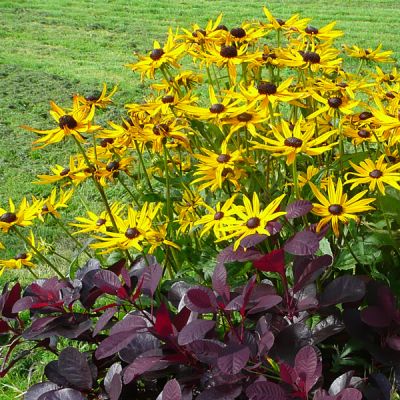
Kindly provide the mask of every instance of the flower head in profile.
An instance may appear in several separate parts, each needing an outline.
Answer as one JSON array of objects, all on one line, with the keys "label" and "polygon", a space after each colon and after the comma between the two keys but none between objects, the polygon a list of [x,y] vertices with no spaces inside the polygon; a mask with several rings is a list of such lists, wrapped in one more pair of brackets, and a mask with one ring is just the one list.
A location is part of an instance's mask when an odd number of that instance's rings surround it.
[{"label": "flower head in profile", "polygon": [[95,107],[93,106],[88,109],[81,106],[78,96],[74,96],[73,101],[73,107],[71,111],[67,112],[53,102],[50,102],[51,108],[50,113],[51,115],[58,125],[56,128],[47,130],[40,130],[27,126],[23,126],[21,127],[44,136],[33,142],[38,146],[35,148],[41,148],[61,141],[68,136],[74,136],[78,141],[83,142],[85,141],[83,134],[95,132],[96,130],[100,129],[100,126],[92,125],[92,121],[94,117]]},{"label": "flower head in profile", "polygon": [[67,204],[71,198],[73,194],[74,190],[72,189],[65,191],[59,188],[58,197],[57,196],[57,188],[54,188],[51,193],[48,197],[42,200],[37,200],[33,195],[33,202],[38,201],[41,206],[38,214],[38,218],[42,221],[44,221],[44,216],[50,214],[57,218],[61,217],[60,213],[57,210],[61,208],[65,208],[69,206]]},{"label": "flower head in profile", "polygon": [[381,43],[376,49],[369,48],[365,49],[354,45],[350,47],[346,45],[343,46],[344,51],[351,57],[365,60],[373,62],[388,63],[395,61],[391,58],[393,51],[381,51],[382,45]]},{"label": "flower head in profile", "polygon": [[312,212],[323,218],[318,222],[317,229],[318,233],[324,225],[331,223],[335,236],[339,236],[339,222],[346,224],[350,220],[358,221],[358,217],[356,214],[375,209],[370,205],[376,198],[362,198],[367,192],[367,190],[361,192],[349,199],[347,194],[343,193],[343,186],[340,178],[335,186],[333,179],[329,177],[327,196],[322,194],[316,186],[311,181],[309,184],[315,197],[317,198],[320,203],[313,203],[313,207]]},{"label": "flower head in profile", "polygon": [[255,191],[251,200],[247,197],[243,195],[243,206],[234,205],[233,210],[237,218],[233,221],[229,223],[223,228],[224,232],[217,241],[228,240],[234,237],[236,238],[233,248],[235,252],[243,239],[248,236],[255,234],[263,234],[269,236],[271,235],[267,228],[268,222],[272,221],[281,216],[287,213],[283,211],[278,211],[278,207],[285,196],[284,194],[275,199],[263,209],[261,209],[259,199],[257,194]]},{"label": "flower head in profile", "polygon": [[40,201],[35,201],[30,205],[25,197],[23,198],[18,208],[17,209],[15,205],[11,198],[9,200],[9,208],[5,209],[0,207],[0,230],[6,233],[14,226],[19,226],[23,227],[27,226],[32,225],[33,221],[37,216],[40,204]]},{"label": "flower head in profile", "polygon": [[103,88],[101,92],[96,92],[90,95],[86,96],[78,96],[78,99],[82,106],[86,111],[90,111],[92,106],[97,107],[103,109],[107,107],[108,105],[112,103],[111,99],[117,90],[117,85],[112,89],[108,95],[107,92],[107,85],[103,82]]},{"label": "flower head in profile", "polygon": [[369,184],[369,190],[373,192],[377,186],[381,194],[385,195],[385,189],[384,184],[387,184],[400,191],[400,186],[398,183],[400,180],[400,172],[394,172],[400,170],[400,163],[389,166],[389,163],[384,162],[385,156],[383,153],[376,162],[372,161],[371,159],[367,159],[361,162],[359,166],[350,161],[351,165],[356,172],[350,172],[345,175],[346,180],[348,176],[354,176],[354,178],[348,179],[344,184],[352,184],[350,188],[351,190],[356,187],[362,184]]}]

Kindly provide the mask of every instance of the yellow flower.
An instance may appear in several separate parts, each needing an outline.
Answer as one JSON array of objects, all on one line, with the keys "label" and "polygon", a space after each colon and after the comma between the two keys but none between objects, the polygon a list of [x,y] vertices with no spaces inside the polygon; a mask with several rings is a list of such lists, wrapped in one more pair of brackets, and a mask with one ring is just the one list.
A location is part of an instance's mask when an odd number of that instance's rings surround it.
[{"label": "yellow flower", "polygon": [[350,47],[346,45],[343,45],[344,50],[350,57],[362,59],[369,61],[387,63],[394,62],[394,60],[390,57],[393,53],[393,51],[381,51],[382,45],[381,43],[374,51],[372,48],[364,49],[354,45]]},{"label": "yellow flower", "polygon": [[95,178],[99,181],[102,186],[107,186],[107,181],[113,182],[115,177],[117,177],[120,172],[125,172],[128,176],[129,174],[128,168],[132,165],[133,157],[127,157],[117,160],[112,160],[106,163],[100,162],[102,161],[97,160],[96,165],[96,170],[94,174]]},{"label": "yellow flower", "polygon": [[[71,223],[68,225],[74,226],[80,229],[72,234],[92,232],[102,233],[106,233],[108,229],[112,229],[113,225],[110,217],[107,211],[103,211],[99,214],[89,211],[87,211],[88,218],[82,217],[75,217],[77,223]],[[113,216],[119,216],[124,208],[125,206],[118,202],[116,202],[111,205],[111,211]]]},{"label": "yellow flower", "polygon": [[0,230],[6,233],[14,226],[20,226],[24,227],[27,226],[32,225],[32,221],[36,218],[39,210],[40,205],[40,201],[34,201],[32,205],[29,205],[28,201],[24,197],[17,210],[11,198],[9,200],[9,209],[7,210],[0,207]]},{"label": "yellow flower", "polygon": [[258,149],[270,151],[274,157],[285,156],[287,157],[286,161],[287,165],[291,165],[298,154],[307,154],[311,156],[321,154],[331,149],[337,142],[329,144],[321,145],[325,142],[336,132],[336,130],[332,130],[323,134],[318,137],[313,138],[315,131],[315,124],[306,123],[301,119],[296,122],[294,126],[288,124],[286,121],[282,120],[280,127],[272,126],[273,138],[266,136],[257,135],[264,141],[265,145],[254,141],[250,141],[254,145],[253,149]]},{"label": "yellow flower", "polygon": [[238,218],[236,220],[229,223],[223,228],[223,232],[217,242],[230,239],[234,237],[238,237],[235,241],[233,248],[235,252],[243,239],[248,236],[255,234],[264,234],[270,237],[270,233],[267,228],[267,223],[274,220],[278,217],[286,214],[286,212],[277,210],[282,200],[285,196],[284,194],[273,200],[268,206],[261,210],[258,195],[254,191],[252,201],[244,195],[243,198],[243,206],[239,206],[233,205],[233,211]]},{"label": "yellow flower", "polygon": [[[385,183],[400,191],[400,186],[397,181],[400,181],[400,173],[394,171],[400,170],[400,162],[391,166],[384,162],[385,156],[383,153],[375,163],[371,159],[367,159],[361,162],[359,166],[356,165],[350,161],[350,164],[357,173],[350,172],[345,175],[346,180],[345,184],[353,183],[350,188],[351,190],[361,184],[369,183],[369,190],[374,191],[377,185],[380,192],[385,196],[385,190],[384,183]],[[355,178],[347,180],[347,176],[349,176],[354,174]]]},{"label": "yellow flower", "polygon": [[21,126],[23,128],[45,136],[33,142],[38,145],[37,148],[41,148],[51,144],[60,142],[66,137],[72,135],[80,142],[84,142],[85,140],[82,134],[85,133],[90,133],[100,129],[100,126],[92,125],[92,121],[94,116],[95,108],[93,105],[89,110],[81,107],[78,96],[74,96],[73,101],[73,106],[72,111],[68,113],[53,102],[50,102],[51,107],[50,114],[57,123],[59,127],[48,130],[40,130],[32,128],[28,126]]},{"label": "yellow flower", "polygon": [[218,188],[221,189],[223,182],[227,180],[230,181],[234,172],[237,168],[237,164],[243,160],[240,149],[230,152],[227,147],[227,143],[225,140],[221,146],[221,150],[220,154],[214,153],[214,152],[204,148],[201,149],[206,155],[195,154],[194,157],[196,157],[201,163],[196,166],[197,170],[194,174],[194,176],[201,176],[193,181],[192,184],[203,182],[199,189],[199,191],[211,186],[212,192]]},{"label": "yellow flower", "polygon": [[91,107],[94,106],[100,108],[105,108],[112,102],[111,98],[118,89],[116,85],[107,96],[107,85],[103,82],[103,88],[101,92],[97,92],[93,94],[86,97],[84,96],[78,96],[78,99],[82,106],[85,110],[90,111]]},{"label": "yellow flower", "polygon": [[177,232],[179,234],[184,233],[191,230],[198,219],[197,211],[200,206],[205,206],[204,201],[198,193],[187,190],[185,190],[182,197],[182,201],[176,203],[176,211],[178,215],[178,221],[180,226]]},{"label": "yellow flower", "polygon": [[348,195],[343,193],[343,187],[341,179],[339,177],[336,187],[336,189],[332,178],[328,178],[328,190],[327,197],[323,195],[313,183],[309,182],[311,188],[313,193],[320,203],[313,203],[313,207],[312,212],[317,215],[323,217],[319,222],[317,226],[317,232],[319,232],[322,227],[329,223],[332,224],[333,231],[336,236],[339,236],[339,222],[346,223],[351,219],[357,221],[358,217],[354,214],[375,209],[373,207],[368,205],[376,199],[374,198],[361,199],[366,194],[367,190],[357,194],[352,198],[348,200]]},{"label": "yellow flower", "polygon": [[57,218],[62,217],[56,209],[68,207],[67,203],[71,198],[73,194],[74,190],[72,189],[64,192],[61,188],[59,191],[59,195],[57,200],[57,190],[58,189],[54,188],[51,193],[49,197],[41,201],[37,200],[33,195],[31,199],[35,202],[39,201],[41,207],[38,214],[38,218],[42,221],[44,221],[44,215],[51,214]]},{"label": "yellow flower", "polygon": [[39,181],[33,182],[36,184],[51,184],[59,181],[66,180],[65,185],[71,184],[77,185],[84,181],[91,175],[88,169],[85,161],[82,156],[71,156],[68,167],[64,167],[58,164],[54,167],[50,168],[54,175],[38,175]]},{"label": "yellow flower", "polygon": [[140,210],[136,210],[132,207],[128,207],[128,215],[125,220],[117,215],[113,215],[118,228],[118,232],[106,231],[103,236],[94,236],[99,242],[89,245],[95,249],[104,249],[101,253],[108,253],[116,249],[126,250],[132,247],[141,252],[146,244],[148,244],[148,238],[153,232],[152,224],[155,217],[161,207],[161,204],[149,203],[146,202]]},{"label": "yellow flower", "polygon": [[319,115],[325,112],[332,116],[338,111],[344,114],[348,115],[354,113],[353,108],[359,104],[360,101],[352,100],[346,96],[339,96],[341,97],[333,96],[328,98],[324,98],[314,91],[312,93],[312,97],[324,105],[323,107],[319,107],[314,113],[310,114],[307,118],[310,119],[314,118]]},{"label": "yellow flower", "polygon": [[267,28],[279,31],[280,30],[291,32],[297,32],[302,29],[304,29],[307,24],[310,20],[310,18],[300,19],[298,14],[293,15],[288,20],[283,20],[279,18],[275,18],[272,14],[267,7],[263,7],[264,13],[268,21],[268,24],[263,24],[264,27]]},{"label": "yellow flower", "polygon": [[211,230],[213,231],[215,236],[217,239],[221,237],[224,231],[224,226],[230,223],[235,222],[235,218],[233,216],[235,213],[232,207],[232,205],[237,196],[238,195],[234,194],[221,206],[221,202],[218,202],[215,208],[210,207],[209,205],[205,204],[205,208],[210,212],[206,215],[205,215],[196,221],[194,225],[203,225],[203,228],[201,229],[200,236],[201,237],[205,234]]},{"label": "yellow flower", "polygon": [[309,25],[304,28],[300,33],[303,38],[311,40],[312,44],[316,42],[316,38],[319,41],[331,41],[341,36],[344,34],[342,31],[333,29],[336,24],[336,21],[334,21],[325,26],[321,28],[317,28],[313,26]]},{"label": "yellow flower", "polygon": [[163,48],[158,41],[154,41],[153,45],[153,49],[148,56],[141,56],[139,62],[126,65],[134,71],[137,71],[141,73],[141,79],[144,80],[145,76],[154,79],[155,71],[162,68],[171,67],[179,68],[178,60],[182,55],[185,49],[185,47],[181,44],[177,45],[175,36],[170,29],[167,40]]}]

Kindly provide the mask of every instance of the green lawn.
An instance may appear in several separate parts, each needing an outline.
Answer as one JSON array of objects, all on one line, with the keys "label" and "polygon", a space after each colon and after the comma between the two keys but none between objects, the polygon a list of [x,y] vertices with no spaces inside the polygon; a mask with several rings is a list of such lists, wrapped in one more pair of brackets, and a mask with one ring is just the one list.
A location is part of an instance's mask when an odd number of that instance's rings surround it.
[{"label": "green lawn", "polygon": [[[30,184],[39,173],[47,173],[49,166],[55,163],[64,163],[68,155],[68,149],[62,143],[40,151],[31,152],[31,145],[34,135],[18,127],[23,124],[45,128],[49,126],[49,99],[61,104],[67,104],[73,93],[89,94],[101,88],[102,81],[111,86],[117,84],[121,89],[114,98],[115,104],[102,119],[103,124],[107,119],[117,118],[123,109],[124,103],[140,100],[146,88],[131,71],[123,66],[134,59],[134,53],[148,52],[154,39],[163,40],[169,27],[189,27],[194,23],[204,25],[209,18],[215,19],[221,11],[224,15],[224,23],[229,27],[237,26],[244,20],[264,19],[262,8],[265,3],[276,17],[286,18],[295,12],[304,17],[312,17],[314,26],[322,26],[333,20],[338,20],[337,28],[346,31],[340,43],[372,47],[382,43],[385,49],[394,49],[396,58],[400,58],[400,34],[398,28],[398,0],[347,0],[273,0],[266,2],[251,0],[244,1],[210,0],[111,0],[26,0],[12,1],[0,0],[0,37],[1,42],[0,63],[0,205],[4,205],[10,196],[18,201],[24,196],[49,194],[50,187]],[[0,382],[0,399],[15,399],[19,392],[10,388],[10,384],[23,391],[28,385],[26,378],[29,366],[12,374]],[[17,274],[6,272],[0,280],[0,288],[7,281],[21,279]],[[55,237],[58,231],[54,229],[43,233]],[[35,373],[33,379],[40,380],[40,373]],[[64,246],[64,238],[60,236],[59,242]],[[22,282],[27,281],[30,277],[23,277]],[[41,365],[42,361],[33,361]]]}]

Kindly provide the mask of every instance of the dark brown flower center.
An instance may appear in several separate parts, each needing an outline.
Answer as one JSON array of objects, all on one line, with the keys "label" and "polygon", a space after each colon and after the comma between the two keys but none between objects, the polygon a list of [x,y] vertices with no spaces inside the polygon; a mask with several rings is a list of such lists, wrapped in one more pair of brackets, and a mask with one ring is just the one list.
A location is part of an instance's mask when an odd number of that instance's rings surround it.
[{"label": "dark brown flower center", "polygon": [[342,213],[343,209],[343,207],[339,204],[333,204],[329,206],[328,211],[333,215],[340,215]]},{"label": "dark brown flower center", "polygon": [[192,33],[193,38],[194,37],[198,37],[199,36],[199,32],[203,37],[206,36],[206,31],[202,29],[198,29]]},{"label": "dark brown flower center", "polygon": [[113,171],[118,170],[118,169],[120,165],[118,161],[111,161],[111,162],[107,164],[106,169],[106,170],[110,172]]},{"label": "dark brown flower center", "polygon": [[229,161],[231,158],[231,156],[227,154],[221,154],[217,157],[217,161],[220,163],[225,163],[229,162]]},{"label": "dark brown flower center", "polygon": [[129,239],[133,239],[139,236],[140,234],[140,233],[138,229],[134,227],[135,228],[128,228],[125,233],[125,236]]},{"label": "dark brown flower center", "polygon": [[166,124],[158,124],[153,127],[153,133],[158,136],[169,132],[169,126]]},{"label": "dark brown flower center", "polygon": [[230,33],[233,37],[238,38],[242,38],[246,36],[246,33],[244,29],[240,27],[235,28],[231,29]]},{"label": "dark brown flower center", "polygon": [[221,30],[228,31],[228,29],[225,25],[221,24],[217,26],[215,30]]},{"label": "dark brown flower center", "polygon": [[290,137],[285,139],[284,144],[286,146],[297,148],[301,147],[303,143],[304,142],[300,139],[296,137]]},{"label": "dark brown flower center", "polygon": [[318,29],[312,26],[308,25],[305,29],[305,32],[308,34],[318,34]]},{"label": "dark brown flower center", "polygon": [[277,91],[277,87],[275,84],[268,82],[263,82],[259,84],[257,88],[259,93],[259,94],[268,95],[272,95],[276,93]]},{"label": "dark brown flower center", "polygon": [[389,99],[393,99],[395,98],[395,94],[392,92],[390,91],[386,93],[386,97],[391,98]]},{"label": "dark brown flower center", "polygon": [[237,116],[237,120],[241,122],[249,122],[252,118],[253,117],[252,114],[248,113],[244,112],[246,113],[242,113]]},{"label": "dark brown flower center", "polygon": [[232,174],[234,172],[233,169],[229,168],[224,168],[221,173],[222,178],[223,177],[225,177],[229,174]]},{"label": "dark brown flower center", "polygon": [[106,138],[102,139],[100,143],[101,147],[106,148],[108,144],[112,144],[114,141],[114,139],[110,138]]},{"label": "dark brown flower center", "polygon": [[305,62],[309,62],[313,64],[321,63],[320,62],[321,60],[319,55],[318,53],[309,51],[310,52],[304,52],[302,55],[303,61]]},{"label": "dark brown flower center", "polygon": [[337,87],[338,86],[342,88],[344,88],[348,87],[348,84],[344,82],[339,82],[341,83],[337,83]]},{"label": "dark brown flower center", "polygon": [[96,222],[96,226],[101,226],[105,224],[106,222],[106,220],[102,218],[98,219]]},{"label": "dark brown flower center", "polygon": [[219,211],[215,213],[214,216],[214,220],[221,220],[223,218],[224,214],[223,212]]},{"label": "dark brown flower center", "polygon": [[17,217],[15,213],[7,212],[0,216],[0,222],[11,223],[17,220]]},{"label": "dark brown flower center", "polygon": [[285,24],[285,21],[279,18],[276,18],[276,23],[277,21],[279,25],[282,26]]},{"label": "dark brown flower center", "polygon": [[237,50],[235,46],[222,46],[220,51],[220,55],[225,58],[232,58],[237,57],[238,54]]},{"label": "dark brown flower center", "polygon": [[213,113],[218,114],[224,111],[225,110],[225,106],[223,104],[219,103],[215,103],[214,105],[213,103],[209,109],[210,112]]},{"label": "dark brown flower center", "polygon": [[370,132],[364,129],[362,129],[357,132],[359,133],[357,133],[359,137],[364,138],[362,139],[369,138],[371,136]]},{"label": "dark brown flower center", "polygon": [[275,53],[273,52],[269,52],[271,53],[263,53],[262,57],[263,61],[267,61],[269,58],[273,59],[277,59],[277,57]]},{"label": "dark brown flower center", "polygon": [[59,127],[63,130],[65,126],[69,128],[70,129],[74,129],[78,125],[76,120],[70,115],[65,115],[59,118]]},{"label": "dark brown flower center", "polygon": [[65,168],[60,172],[60,176],[65,176],[69,174],[70,172],[70,168],[66,167],[68,168]]},{"label": "dark brown flower center", "polygon": [[25,253],[21,253],[17,254],[14,258],[14,260],[25,259],[29,256]]},{"label": "dark brown flower center", "polygon": [[172,95],[167,95],[163,97],[162,98],[162,103],[166,104],[173,103],[174,101],[174,96]]},{"label": "dark brown flower center", "polygon": [[370,118],[374,115],[371,112],[365,111],[361,113],[360,112],[359,119],[361,120],[365,120]]},{"label": "dark brown flower center", "polygon": [[246,222],[246,226],[250,229],[254,229],[260,226],[260,219],[257,217],[252,217]]},{"label": "dark brown flower center", "polygon": [[94,102],[98,100],[99,100],[100,96],[101,96],[101,92],[97,91],[85,98],[87,101],[91,101]]},{"label": "dark brown flower center", "polygon": [[45,213],[49,211],[49,209],[47,205],[43,205],[42,209],[40,210],[44,213]]},{"label": "dark brown flower center", "polygon": [[377,169],[373,170],[369,173],[369,175],[370,177],[376,179],[380,178],[383,174],[382,171],[381,171]]},{"label": "dark brown flower center", "polygon": [[156,49],[153,49],[150,55],[150,58],[155,61],[159,60],[164,54],[164,50],[160,48]]},{"label": "dark brown flower center", "polygon": [[328,105],[331,107],[336,109],[340,107],[342,103],[342,99],[338,97],[333,97],[328,99]]}]

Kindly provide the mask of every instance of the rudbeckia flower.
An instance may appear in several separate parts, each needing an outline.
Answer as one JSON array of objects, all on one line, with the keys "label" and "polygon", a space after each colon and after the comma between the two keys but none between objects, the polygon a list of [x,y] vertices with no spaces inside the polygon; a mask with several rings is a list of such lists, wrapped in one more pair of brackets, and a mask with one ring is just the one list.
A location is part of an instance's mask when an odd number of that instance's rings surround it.
[{"label": "rudbeckia flower", "polygon": [[272,221],[281,216],[286,214],[286,212],[277,210],[281,202],[285,196],[284,194],[275,199],[263,209],[260,208],[260,204],[258,196],[255,191],[251,200],[247,197],[243,195],[243,206],[233,206],[234,213],[238,218],[228,224],[223,228],[224,230],[217,242],[237,237],[233,247],[235,252],[239,246],[242,240],[246,237],[255,234],[264,234],[270,237],[270,233],[267,228],[268,222]]},{"label": "rudbeckia flower", "polygon": [[[371,159],[367,159],[361,162],[359,166],[356,165],[350,161],[350,164],[356,172],[350,172],[345,175],[346,180],[345,184],[352,184],[350,188],[351,190],[361,184],[369,183],[369,190],[373,192],[377,186],[382,195],[385,195],[385,190],[384,183],[385,183],[400,191],[400,186],[398,183],[400,180],[400,173],[394,171],[400,170],[400,162],[391,166],[384,162],[385,156],[383,153],[376,162],[372,161]],[[347,180],[347,177],[352,175],[355,177]]]},{"label": "rudbeckia flower", "polygon": [[91,106],[89,110],[82,108],[77,95],[73,97],[73,107],[71,112],[67,112],[53,102],[50,103],[51,107],[50,114],[58,124],[57,128],[46,130],[40,130],[26,126],[21,127],[30,131],[43,135],[45,136],[33,142],[38,145],[36,148],[42,148],[51,144],[60,142],[66,137],[72,135],[80,142],[85,142],[84,133],[91,133],[101,128],[100,126],[92,125],[92,121],[95,113],[95,107]]},{"label": "rudbeckia flower", "polygon": [[394,51],[381,51],[382,45],[381,43],[374,51],[372,48],[364,49],[354,45],[351,47],[344,45],[343,46],[344,51],[351,57],[365,60],[374,62],[389,63],[395,61],[391,57]]},{"label": "rudbeckia flower", "polygon": [[39,202],[41,206],[38,214],[38,218],[44,223],[44,216],[48,214],[52,214],[55,218],[60,218],[61,216],[57,210],[61,208],[65,208],[68,207],[67,203],[71,198],[73,194],[74,190],[72,189],[64,191],[60,188],[58,195],[58,200],[57,197],[57,190],[58,189],[54,188],[51,193],[49,197],[42,200],[39,200],[32,196],[32,200],[35,202]]},{"label": "rudbeckia flower", "polygon": [[293,126],[283,120],[280,126],[271,126],[273,137],[257,135],[265,142],[263,144],[253,141],[250,142],[254,145],[253,149],[257,149],[266,150],[272,153],[274,157],[286,156],[286,164],[291,165],[298,154],[318,155],[330,150],[337,142],[323,145],[332,135],[336,133],[336,130],[332,130],[314,138],[315,130],[315,124],[306,123],[301,119]]},{"label": "rudbeckia flower", "polygon": [[348,195],[343,193],[343,187],[341,179],[339,178],[335,189],[335,185],[332,178],[328,178],[328,189],[327,196],[324,196],[312,182],[309,183],[313,193],[320,203],[313,203],[313,207],[312,212],[323,218],[318,222],[317,229],[316,227],[318,233],[324,225],[331,223],[335,236],[339,237],[339,221],[346,224],[350,219],[358,221],[357,213],[374,210],[374,208],[368,205],[373,202],[376,198],[367,198],[363,199],[363,197],[367,192],[367,190],[361,192],[357,194],[352,198],[348,200]]},{"label": "rudbeckia flower", "polygon": [[32,225],[33,221],[37,216],[39,209],[40,205],[40,201],[35,201],[30,205],[26,199],[27,198],[23,198],[17,210],[14,203],[10,197],[9,202],[9,206],[8,210],[0,207],[0,230],[6,233],[14,226],[19,226],[23,227],[27,226]]},{"label": "rudbeckia flower", "polygon": [[267,25],[263,23],[264,28],[267,28],[273,30],[279,31],[281,30],[291,32],[297,32],[300,30],[305,28],[308,23],[311,19],[309,18],[299,19],[299,14],[292,15],[288,20],[283,20],[279,18],[275,18],[272,14],[267,7],[263,7],[263,11],[268,21]]},{"label": "rudbeckia flower", "polygon": [[316,39],[319,41],[332,41],[337,38],[344,35],[343,31],[333,29],[336,24],[336,21],[334,21],[325,26],[321,28],[317,28],[308,24],[304,29],[300,31],[300,35],[305,39],[315,43]]},{"label": "rudbeckia flower", "polygon": [[104,109],[112,102],[111,98],[117,90],[117,86],[114,87],[108,95],[107,92],[107,85],[103,82],[103,88],[101,92],[96,92],[91,95],[86,96],[78,96],[78,99],[82,106],[85,110],[90,111],[92,106]]}]

